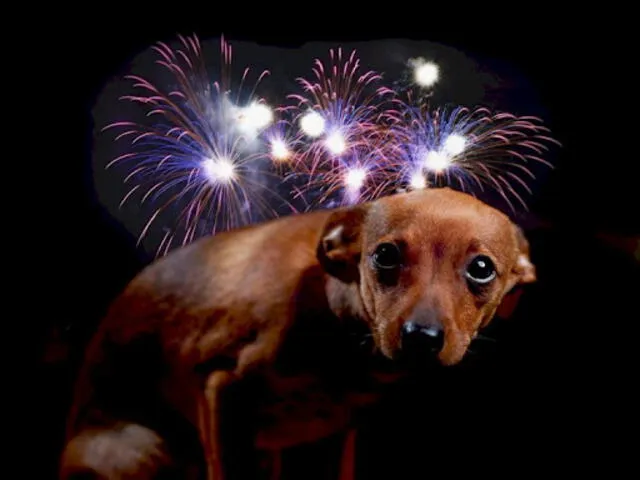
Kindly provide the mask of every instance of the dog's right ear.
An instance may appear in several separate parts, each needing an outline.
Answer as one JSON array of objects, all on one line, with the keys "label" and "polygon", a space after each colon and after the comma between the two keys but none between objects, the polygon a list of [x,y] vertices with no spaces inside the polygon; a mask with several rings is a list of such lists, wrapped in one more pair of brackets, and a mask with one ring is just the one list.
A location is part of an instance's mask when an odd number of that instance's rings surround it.
[{"label": "dog's right ear", "polygon": [[366,208],[363,204],[353,207],[334,211],[327,221],[321,234],[317,249],[317,257],[326,272],[346,283],[352,283],[359,281],[359,270],[358,266],[361,255],[361,244],[362,240],[361,230],[366,214]]}]

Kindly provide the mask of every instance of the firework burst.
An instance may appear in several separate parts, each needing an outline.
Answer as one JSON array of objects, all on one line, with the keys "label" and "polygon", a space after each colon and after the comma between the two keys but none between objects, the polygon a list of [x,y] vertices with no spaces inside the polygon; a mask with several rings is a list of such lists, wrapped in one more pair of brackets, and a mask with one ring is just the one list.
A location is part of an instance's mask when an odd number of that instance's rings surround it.
[{"label": "firework burst", "polygon": [[285,109],[289,116],[291,128],[298,129],[294,140],[298,147],[295,161],[291,163],[292,172],[306,179],[305,185],[297,189],[297,195],[304,196],[311,204],[328,206],[370,200],[380,192],[382,186],[377,181],[385,167],[387,155],[387,146],[392,144],[390,137],[395,131],[389,127],[399,120],[400,113],[395,108],[395,91],[381,84],[382,76],[374,71],[362,71],[356,51],[344,56],[342,49],[329,51],[329,61],[326,65],[320,59],[315,60],[312,79],[297,79],[304,93],[289,95],[289,99],[295,101],[295,106]]},{"label": "firework burst", "polygon": [[245,69],[235,94],[232,88],[231,73],[232,47],[221,39],[221,65],[219,80],[212,82],[197,38],[179,37],[180,43],[176,50],[161,42],[152,48],[158,56],[156,63],[171,74],[175,86],[167,92],[141,76],[127,76],[139,94],[120,97],[143,107],[146,113],[144,122],[118,122],[108,125],[104,130],[119,129],[116,140],[128,140],[127,151],[110,162],[107,168],[122,164],[128,171],[124,182],[132,186],[121,202],[125,202],[136,194],[141,195],[141,202],[151,201],[155,209],[140,234],[140,242],[164,210],[171,210],[171,221],[176,227],[165,234],[158,248],[158,254],[164,254],[176,244],[186,244],[203,235],[248,224],[261,217],[275,214],[267,197],[275,192],[268,187],[269,154],[262,139],[266,129],[274,122],[274,111],[255,95],[255,89],[268,72],[262,72],[248,93],[244,87],[249,77],[249,68]]},{"label": "firework burst", "polygon": [[408,107],[405,111],[405,121],[396,125],[395,164],[391,175],[396,177],[398,184],[411,188],[448,185],[472,193],[475,185],[482,191],[487,186],[497,191],[512,209],[516,210],[512,200],[517,200],[526,210],[527,206],[519,190],[532,193],[527,181],[536,178],[530,165],[534,162],[553,167],[543,156],[551,144],[560,144],[550,136],[548,128],[542,125],[542,120],[536,117],[515,115],[508,113],[493,113],[485,107],[473,109],[463,107],[430,109],[424,106],[415,108]]},{"label": "firework burst", "polygon": [[[557,144],[539,118],[494,112],[486,108],[431,108],[433,88],[442,81],[438,65],[422,58],[409,60],[405,78],[388,89],[379,73],[362,68],[355,51],[347,55],[340,48],[329,51],[329,61],[314,60],[311,77],[298,79],[301,92],[288,96],[288,105],[271,108],[255,92],[267,71],[260,73],[249,89],[249,68],[244,69],[239,81],[234,86],[231,73],[232,48],[222,39],[217,81],[211,79],[198,38],[180,37],[176,49],[161,42],[153,47],[161,73],[170,74],[167,90],[138,75],[127,76],[137,93],[120,97],[142,108],[145,120],[116,122],[104,128],[118,131],[116,138],[126,144],[126,150],[107,165],[125,167],[125,184],[131,185],[122,202],[137,200],[152,207],[151,214],[139,211],[145,222],[139,241],[155,226],[175,225],[160,242],[156,254],[163,255],[175,246],[192,242],[197,238],[296,211],[290,201],[304,210],[335,207],[369,201],[401,190],[448,186],[473,194],[486,189],[497,192],[515,212],[518,203],[527,208],[523,195],[532,193],[528,182],[534,179],[534,164],[552,165],[544,158],[551,144]],[[286,191],[290,196],[287,202],[275,192]]]}]

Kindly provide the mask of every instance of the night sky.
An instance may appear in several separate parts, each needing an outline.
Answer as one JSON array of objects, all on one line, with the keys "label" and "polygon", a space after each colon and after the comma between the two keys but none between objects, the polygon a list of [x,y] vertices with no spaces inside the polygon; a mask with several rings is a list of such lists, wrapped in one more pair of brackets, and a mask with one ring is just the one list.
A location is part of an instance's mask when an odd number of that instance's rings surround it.
[{"label": "night sky", "polygon": [[[336,44],[358,48],[364,64],[395,76],[409,57],[420,55],[423,48],[431,49],[444,69],[440,93],[445,101],[468,103],[483,102],[518,113],[540,115],[563,146],[553,161],[558,167],[538,184],[531,215],[552,225],[551,233],[533,234],[546,281],[525,304],[522,326],[506,326],[507,344],[493,360],[493,369],[456,393],[465,392],[466,398],[446,396],[436,404],[456,411],[455,429],[444,420],[423,427],[423,438],[441,438],[432,460],[446,470],[445,458],[457,453],[469,459],[467,468],[493,471],[504,468],[506,456],[521,461],[512,476],[529,469],[547,471],[555,459],[574,474],[590,455],[592,469],[601,464],[596,453],[606,455],[602,440],[613,438],[612,426],[625,424],[618,388],[613,378],[625,373],[633,350],[622,347],[637,318],[638,269],[631,259],[605,249],[593,239],[597,233],[640,235],[637,180],[638,164],[632,125],[619,116],[626,79],[602,71],[599,52],[616,51],[624,44],[596,44],[591,24],[544,10],[515,14],[487,12],[467,21],[403,9],[403,17],[382,26],[381,18],[322,20],[322,15],[340,15],[340,11],[313,6],[298,19],[284,18],[280,7],[267,6],[263,15],[243,6],[242,21],[228,13],[203,13],[192,7],[183,15],[175,4],[170,10],[146,12],[144,16],[120,11],[109,13],[86,12],[86,18],[100,18],[100,22],[51,25],[55,33],[40,37],[47,54],[40,72],[47,74],[54,95],[40,111],[58,112],[65,118],[48,118],[49,129],[55,130],[49,188],[54,192],[38,210],[48,212],[38,231],[55,238],[45,242],[49,267],[40,282],[49,285],[42,297],[49,307],[44,326],[59,325],[75,359],[108,303],[150,258],[135,246],[135,235],[109,213],[115,198],[95,192],[95,130],[101,125],[94,123],[113,109],[104,86],[129,70],[134,59],[158,40],[172,41],[177,33],[197,33],[203,41],[224,33],[234,45],[238,64],[256,63],[275,71],[269,82],[276,91],[299,74],[308,74],[312,59]],[[420,411],[423,396],[417,396],[381,423],[418,422],[410,413]],[[57,406],[42,414],[58,426],[64,407]],[[405,454],[428,459],[430,454],[411,442]],[[69,367],[51,379],[56,389],[63,390]],[[247,26],[246,18],[268,22],[264,30]],[[578,447],[582,454],[568,454],[567,445]],[[498,434],[499,440],[487,442],[488,432]],[[281,56],[287,58],[285,76]],[[113,181],[99,174],[99,182]]]}]

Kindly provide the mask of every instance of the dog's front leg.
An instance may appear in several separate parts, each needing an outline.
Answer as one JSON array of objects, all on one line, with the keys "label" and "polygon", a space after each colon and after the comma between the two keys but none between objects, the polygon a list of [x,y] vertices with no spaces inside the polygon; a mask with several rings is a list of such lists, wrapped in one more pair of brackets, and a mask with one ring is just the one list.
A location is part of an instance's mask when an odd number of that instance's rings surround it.
[{"label": "dog's front leg", "polygon": [[356,429],[349,429],[344,437],[340,467],[339,480],[355,480],[356,458]]},{"label": "dog's front leg", "polygon": [[233,374],[225,371],[216,371],[209,375],[204,386],[204,391],[199,403],[199,428],[201,440],[207,468],[207,480],[225,480],[225,469],[223,465],[223,432],[221,422],[222,398],[226,390],[234,380]]}]

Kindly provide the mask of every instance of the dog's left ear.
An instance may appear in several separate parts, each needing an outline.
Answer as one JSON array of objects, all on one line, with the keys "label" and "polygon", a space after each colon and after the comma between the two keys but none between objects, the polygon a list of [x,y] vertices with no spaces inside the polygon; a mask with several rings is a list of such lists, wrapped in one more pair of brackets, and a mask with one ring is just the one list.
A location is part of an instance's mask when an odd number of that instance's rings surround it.
[{"label": "dog's left ear", "polygon": [[536,270],[530,258],[530,250],[529,243],[520,227],[514,224],[515,233],[517,244],[517,258],[516,263],[513,269],[513,278],[512,282],[508,287],[510,291],[505,295],[496,311],[496,315],[501,318],[510,318],[519,302],[522,292],[517,286],[523,284],[532,283],[536,281]]},{"label": "dog's left ear", "polygon": [[346,283],[358,282],[359,278],[359,271],[358,266],[361,255],[361,228],[366,215],[366,208],[363,204],[353,207],[334,211],[326,222],[317,247],[317,256],[322,266],[326,272]]},{"label": "dog's left ear", "polygon": [[514,272],[517,277],[516,284],[523,284],[532,283],[537,280],[536,270],[530,258],[530,248],[529,243],[522,229],[518,226],[514,224],[518,252],[516,265],[514,268]]}]

